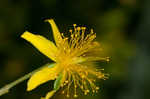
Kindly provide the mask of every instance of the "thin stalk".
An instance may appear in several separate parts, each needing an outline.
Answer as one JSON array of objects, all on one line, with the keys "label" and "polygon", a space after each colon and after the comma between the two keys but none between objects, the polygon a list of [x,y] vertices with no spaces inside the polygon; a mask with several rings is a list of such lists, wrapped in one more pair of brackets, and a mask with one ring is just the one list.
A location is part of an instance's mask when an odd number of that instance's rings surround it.
[{"label": "thin stalk", "polygon": [[41,67],[31,72],[16,80],[6,85],[0,89],[0,96],[1,96],[9,92],[10,89],[20,83],[32,76],[34,73],[38,71],[44,67],[49,66],[54,64],[47,64],[45,65],[44,65]]}]

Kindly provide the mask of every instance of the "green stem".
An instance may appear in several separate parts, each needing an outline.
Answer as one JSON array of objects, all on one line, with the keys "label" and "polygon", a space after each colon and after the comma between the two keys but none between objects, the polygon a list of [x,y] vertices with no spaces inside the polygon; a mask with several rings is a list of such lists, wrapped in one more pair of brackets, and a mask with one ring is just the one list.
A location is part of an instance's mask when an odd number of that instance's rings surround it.
[{"label": "green stem", "polygon": [[9,92],[10,89],[18,84],[32,76],[34,73],[38,71],[44,67],[49,66],[54,64],[47,64],[45,65],[44,65],[41,67],[33,71],[18,79],[9,84],[6,85],[0,89],[0,96],[5,94]]}]

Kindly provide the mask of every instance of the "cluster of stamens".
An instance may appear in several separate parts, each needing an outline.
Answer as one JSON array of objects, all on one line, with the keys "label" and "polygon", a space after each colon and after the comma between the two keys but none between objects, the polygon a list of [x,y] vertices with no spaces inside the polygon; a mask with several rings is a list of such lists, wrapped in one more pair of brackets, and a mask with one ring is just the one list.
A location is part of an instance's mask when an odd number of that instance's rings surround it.
[{"label": "cluster of stamens", "polygon": [[[65,89],[62,92],[62,94],[65,94],[66,92],[66,96],[69,97],[70,97],[70,91],[73,91],[74,93],[74,97],[75,97],[79,96],[77,94],[77,89],[81,89],[84,94],[85,95],[86,95],[91,92],[93,93],[97,93],[99,89],[99,87],[95,85],[96,81],[96,79],[105,79],[103,80],[107,79],[107,76],[101,72],[104,69],[98,70],[100,71],[93,70],[86,68],[82,67],[84,66],[78,67],[80,66],[76,66],[72,67],[68,69],[66,69],[67,73],[67,78],[64,82],[61,87],[64,87],[65,85]],[[71,86],[73,89],[75,90],[71,90]]]},{"label": "cluster of stamens", "polygon": [[[66,80],[62,83],[61,87],[64,87],[65,85],[65,89],[61,92],[64,94],[66,93],[66,97],[70,97],[70,90],[72,86],[74,90],[74,97],[77,97],[77,89],[81,89],[83,91],[84,95],[86,95],[91,92],[94,93],[96,93],[99,89],[99,87],[95,85],[96,79],[107,79],[107,76],[104,74],[102,72],[103,69],[95,69],[97,68],[92,65],[94,65],[93,61],[100,60],[110,61],[108,57],[102,58],[97,55],[99,54],[99,50],[94,50],[96,49],[100,49],[99,44],[93,41],[96,37],[96,35],[92,28],[89,34],[85,34],[86,28],[87,27],[77,27],[76,24],[73,24],[74,28],[74,30],[69,30],[70,34],[70,38],[66,37],[62,34],[63,40],[63,45],[61,45],[60,54],[64,57],[59,57],[62,63],[60,64],[63,64],[64,70],[66,73]],[[84,63],[88,64],[89,62],[90,66],[85,65]],[[76,58],[76,60],[72,60],[75,58]],[[92,54],[95,53],[97,54]],[[95,55],[96,55],[98,56],[94,56]],[[65,62],[66,61],[68,62]]]}]

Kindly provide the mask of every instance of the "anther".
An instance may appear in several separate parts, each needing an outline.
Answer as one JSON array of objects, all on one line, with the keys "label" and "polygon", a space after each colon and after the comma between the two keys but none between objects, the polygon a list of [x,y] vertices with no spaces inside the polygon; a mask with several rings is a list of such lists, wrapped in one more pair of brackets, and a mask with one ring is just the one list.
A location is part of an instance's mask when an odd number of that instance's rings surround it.
[{"label": "anther", "polygon": [[99,90],[99,87],[96,87],[96,90]]},{"label": "anther", "polygon": [[76,37],[79,35],[75,34],[75,38]]},{"label": "anther", "polygon": [[106,57],[106,61],[109,62],[110,61],[110,57]]},{"label": "anther", "polygon": [[72,33],[72,30],[71,29],[68,31]]},{"label": "anther", "polygon": [[104,69],[100,69],[103,71],[104,71]]},{"label": "anther", "polygon": [[87,95],[90,91],[89,90],[85,90],[84,93],[84,95]]},{"label": "anther", "polygon": [[76,98],[79,96],[76,94],[73,96]]},{"label": "anther", "polygon": [[66,92],[62,91],[62,95],[63,94]]},{"label": "anther", "polygon": [[67,85],[68,81],[68,80],[66,80],[65,82]]},{"label": "anther", "polygon": [[77,88],[77,85],[73,86],[76,88]]},{"label": "anther", "polygon": [[74,24],[72,25],[75,27],[78,25]]},{"label": "anther", "polygon": [[103,78],[105,76],[103,75],[99,75],[98,78]]},{"label": "anther", "polygon": [[71,38],[73,38],[73,36],[75,35],[71,34]]},{"label": "anther", "polygon": [[69,94],[66,95],[69,99],[70,95]]},{"label": "anther", "polygon": [[68,40],[67,36],[66,38],[65,36],[64,40]]},{"label": "anther", "polygon": [[81,85],[80,88],[83,89],[83,85]]},{"label": "anther", "polygon": [[81,27],[82,30],[85,30],[87,28],[85,27]]},{"label": "anther", "polygon": [[93,93],[95,93],[95,90],[92,90]]},{"label": "anther", "polygon": [[94,32],[92,28],[91,30],[91,34],[95,33]]},{"label": "anther", "polygon": [[86,56],[84,53],[82,56]]},{"label": "anther", "polygon": [[87,92],[84,92],[84,95],[87,95]]},{"label": "anther", "polygon": [[82,29],[79,27],[77,27],[77,30],[80,31]]},{"label": "anther", "polygon": [[85,91],[88,93],[91,91],[87,90]]}]

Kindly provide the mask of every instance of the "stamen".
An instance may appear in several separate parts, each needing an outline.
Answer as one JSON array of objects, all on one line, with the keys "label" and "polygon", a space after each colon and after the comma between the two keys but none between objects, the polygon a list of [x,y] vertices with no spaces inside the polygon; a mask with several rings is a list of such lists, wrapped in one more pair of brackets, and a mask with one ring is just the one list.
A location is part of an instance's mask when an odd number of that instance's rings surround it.
[{"label": "stamen", "polygon": [[92,30],[91,28],[91,34],[95,33],[94,32],[93,28]]},{"label": "stamen", "polygon": [[76,98],[79,96],[76,94],[73,96]]},{"label": "stamen", "polygon": [[77,31],[76,26],[78,25],[74,24],[73,23],[74,29],[75,34],[76,33],[76,29]]},{"label": "stamen", "polygon": [[[63,94],[66,93],[66,97],[70,97],[70,88],[72,87],[71,85],[73,84],[73,89],[74,87],[73,94],[74,94],[73,97],[78,97],[77,93],[77,89],[81,89],[86,96],[90,91],[94,93],[98,91],[99,89],[99,88],[95,83],[96,79],[108,79],[104,76],[107,76],[101,72],[104,69],[97,69],[93,67],[92,66],[95,64],[92,62],[102,60],[109,61],[109,57],[103,57],[95,56],[95,54],[99,54],[100,48],[101,48],[99,43],[95,41],[93,41],[96,37],[96,35],[93,30],[94,29],[91,29],[89,34],[86,35],[86,27],[79,27],[75,24],[73,24],[73,26],[74,28],[69,30],[70,34],[71,33],[69,38],[64,36],[62,33],[63,40],[62,51],[59,53],[62,55],[60,55],[61,59],[63,63],[64,68],[67,72],[67,77],[65,81],[63,82],[62,86],[66,86],[66,89],[62,92]],[[82,59],[86,61],[80,62],[80,61]],[[84,62],[89,65],[89,66],[88,66],[83,63]],[[63,54],[63,57],[61,57],[62,56]],[[64,60],[65,58],[65,62]],[[94,77],[96,78],[93,78]]]},{"label": "stamen", "polygon": [[66,95],[68,99],[70,96],[69,94]]},{"label": "stamen", "polygon": [[73,30],[70,29],[69,31],[72,35]]},{"label": "stamen", "polygon": [[77,27],[77,30],[80,31],[81,29],[81,27]]},{"label": "stamen", "polygon": [[78,25],[74,24],[72,25],[75,27]]},{"label": "stamen", "polygon": [[110,61],[110,57],[106,57],[106,61],[109,62]]},{"label": "stamen", "polygon": [[96,87],[96,90],[99,90],[99,87]]},{"label": "stamen", "polygon": [[66,92],[63,91],[60,93],[64,94]]}]

